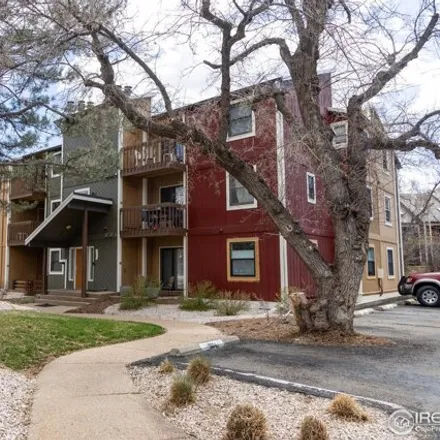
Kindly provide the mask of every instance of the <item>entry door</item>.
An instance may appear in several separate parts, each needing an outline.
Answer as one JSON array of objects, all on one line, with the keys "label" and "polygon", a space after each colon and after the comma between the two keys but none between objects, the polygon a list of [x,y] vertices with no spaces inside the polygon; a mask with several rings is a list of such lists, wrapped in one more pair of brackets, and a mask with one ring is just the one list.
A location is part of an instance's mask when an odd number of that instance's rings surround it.
[{"label": "entry door", "polygon": [[183,261],[183,248],[160,248],[161,278],[161,282],[164,290],[183,290],[184,286],[184,275],[183,270],[184,266]]},{"label": "entry door", "polygon": [[82,275],[83,255],[82,248],[77,248],[75,251],[75,287],[76,289],[80,289],[82,285]]}]

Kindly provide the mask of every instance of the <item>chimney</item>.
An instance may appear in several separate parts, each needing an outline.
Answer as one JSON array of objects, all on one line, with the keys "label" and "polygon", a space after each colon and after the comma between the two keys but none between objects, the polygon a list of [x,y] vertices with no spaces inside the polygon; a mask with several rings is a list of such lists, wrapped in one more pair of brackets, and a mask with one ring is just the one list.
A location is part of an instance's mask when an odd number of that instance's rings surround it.
[{"label": "chimney", "polygon": [[132,87],[130,86],[125,86],[124,89],[124,93],[128,96],[130,96],[132,92]]},{"label": "chimney", "polygon": [[74,101],[68,101],[65,108],[66,113],[73,113],[74,109]]},{"label": "chimney", "polygon": [[82,100],[78,102],[77,110],[80,111],[86,110],[85,109],[85,102],[86,101]]},{"label": "chimney", "polygon": [[88,101],[87,104],[87,108],[89,109],[94,107],[94,102],[92,101]]}]

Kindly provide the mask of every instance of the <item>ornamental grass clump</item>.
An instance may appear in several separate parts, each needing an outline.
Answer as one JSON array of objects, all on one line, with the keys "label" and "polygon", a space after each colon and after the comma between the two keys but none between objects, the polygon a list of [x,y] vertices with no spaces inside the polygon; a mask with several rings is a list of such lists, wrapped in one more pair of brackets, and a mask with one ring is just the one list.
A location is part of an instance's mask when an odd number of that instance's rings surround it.
[{"label": "ornamental grass clump", "polygon": [[226,433],[222,440],[268,440],[268,430],[266,417],[261,410],[250,404],[241,404],[236,406],[229,417],[226,428]]},{"label": "ornamental grass clump", "polygon": [[194,382],[188,375],[184,374],[175,377],[171,386],[169,402],[173,405],[178,406],[185,406],[195,402],[196,397],[195,392]]},{"label": "ornamental grass clump", "polygon": [[329,440],[329,436],[325,424],[320,420],[312,416],[308,416],[303,419],[301,426],[300,434],[298,440]]},{"label": "ornamental grass clump", "polygon": [[170,360],[166,359],[159,365],[159,370],[158,368],[159,373],[164,374],[170,374],[174,372],[175,370],[175,368],[173,364]]},{"label": "ornamental grass clump", "polygon": [[345,394],[339,394],[334,397],[329,407],[329,411],[334,414],[342,418],[354,421],[367,421],[369,417],[366,411],[356,402],[354,398]]},{"label": "ornamental grass clump", "polygon": [[202,385],[206,383],[210,380],[211,376],[211,365],[209,360],[200,356],[193,359],[189,364],[187,368],[187,374],[193,381],[195,385]]}]

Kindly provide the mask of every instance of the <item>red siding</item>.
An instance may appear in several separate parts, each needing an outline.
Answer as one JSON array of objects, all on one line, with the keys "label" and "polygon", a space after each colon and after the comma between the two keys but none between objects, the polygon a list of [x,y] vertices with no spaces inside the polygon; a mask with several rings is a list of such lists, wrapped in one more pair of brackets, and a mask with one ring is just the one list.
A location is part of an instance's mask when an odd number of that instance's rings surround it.
[{"label": "red siding", "polygon": [[[279,252],[279,239],[277,235],[269,234],[217,234],[213,235],[205,235],[201,236],[189,235],[188,240],[188,278],[190,284],[205,280],[211,280],[219,289],[232,290],[242,290],[250,293],[254,293],[257,297],[266,300],[273,300],[280,289]],[[260,271],[260,282],[241,282],[239,283],[227,281],[227,263],[226,244],[228,238],[245,237],[259,237]]]},{"label": "red siding", "polygon": [[[187,146],[188,172],[188,275],[189,284],[204,280],[211,280],[219,289],[236,290],[245,290],[267,300],[274,300],[276,294],[280,289],[280,271],[279,238],[277,231],[269,217],[260,209],[226,211],[226,173],[198,151]],[[319,250],[327,261],[332,261],[334,252],[332,225],[326,209],[324,194],[318,178],[316,187],[317,199],[316,206],[307,202],[306,173],[314,171],[307,152],[296,150],[290,141],[290,128],[285,126],[286,176],[286,195],[288,208],[300,221],[307,234],[318,242]],[[275,123],[276,108],[271,100],[255,105],[256,136],[236,141],[230,143],[231,148],[250,164],[256,164],[266,181],[276,193],[277,186],[276,132]],[[251,237],[259,236],[260,270],[260,282],[238,283],[227,281],[227,264],[226,243],[228,238]],[[310,274],[293,249],[287,248],[289,285],[306,289],[310,294],[315,290]],[[216,114],[216,104],[211,104],[203,109],[198,108],[187,116],[197,122],[200,127],[211,133],[217,129]],[[320,97],[320,104],[323,110],[331,105],[330,75],[323,75],[321,79],[322,91]],[[288,97],[288,102],[300,123],[299,107],[293,91]]]},{"label": "red siding", "polygon": [[[198,152],[189,150],[188,164],[188,274],[189,284],[204,280],[210,280],[220,289],[247,291],[267,300],[273,300],[280,289],[279,238],[272,221],[261,208],[245,210],[227,210],[226,195],[226,172],[211,161],[202,158]],[[257,166],[258,171],[263,175],[267,183],[276,191],[277,187],[276,139],[275,120],[276,109],[272,102],[262,102],[254,108],[255,114],[256,136],[230,142],[230,147],[249,163]],[[227,282],[227,261],[226,246],[227,238],[252,237],[260,237],[259,245],[260,261],[260,282]],[[211,131],[216,124],[206,115],[205,120],[210,120]]]},{"label": "red siding", "polygon": [[[287,141],[285,145],[286,187],[286,195],[287,205],[290,211],[299,222],[312,241],[317,239],[319,251],[326,261],[332,262],[334,258],[334,235],[332,222],[329,215],[323,188],[314,162],[305,148],[301,146],[301,142],[297,142],[291,132],[291,127],[286,126],[284,136]],[[309,271],[293,249],[288,247],[287,253],[288,281],[290,286],[304,289],[309,295],[313,295],[315,291],[315,286]],[[320,104],[323,116],[326,114],[326,109],[332,105],[330,75],[321,75],[320,80],[321,85]],[[307,199],[307,172],[316,175],[316,204],[309,203]],[[288,102],[295,116],[301,121],[299,107],[296,95],[294,91],[288,95]]]},{"label": "red siding", "polygon": [[[311,276],[309,271],[296,252],[292,248],[288,247],[287,253],[288,261],[288,270],[289,286],[296,287],[303,289],[309,297],[315,295],[315,284]],[[316,236],[310,235],[309,238],[318,242],[318,249],[323,257],[327,262],[332,263],[334,258],[334,241],[333,237]]]}]

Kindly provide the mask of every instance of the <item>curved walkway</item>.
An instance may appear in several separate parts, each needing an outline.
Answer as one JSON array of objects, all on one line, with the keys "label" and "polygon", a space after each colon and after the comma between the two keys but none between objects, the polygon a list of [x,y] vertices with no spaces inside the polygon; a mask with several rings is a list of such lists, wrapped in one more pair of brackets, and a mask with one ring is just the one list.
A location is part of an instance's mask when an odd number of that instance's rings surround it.
[{"label": "curved walkway", "polygon": [[[214,328],[193,323],[148,319],[148,321],[166,328],[167,332],[160,336],[76,352],[57,359],[46,366],[37,377],[37,388],[31,414],[31,421],[28,440],[79,440],[83,439],[118,440],[185,440],[191,438],[178,428],[171,425],[156,411],[151,408],[143,396],[139,394],[126,369],[127,364],[141,359],[162,354],[180,346],[218,338],[221,334]],[[95,318],[147,322],[146,319],[131,317],[97,315]]]}]

